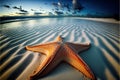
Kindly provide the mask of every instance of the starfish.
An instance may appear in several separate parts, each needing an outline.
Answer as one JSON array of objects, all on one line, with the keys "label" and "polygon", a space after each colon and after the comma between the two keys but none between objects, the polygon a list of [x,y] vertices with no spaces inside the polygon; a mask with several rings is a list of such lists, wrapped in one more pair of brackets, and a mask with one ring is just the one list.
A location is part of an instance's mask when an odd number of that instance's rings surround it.
[{"label": "starfish", "polygon": [[43,44],[32,46],[26,46],[26,49],[34,52],[38,52],[43,54],[47,56],[47,57],[44,62],[40,65],[39,66],[33,73],[34,74],[30,75],[30,80],[35,80],[39,78],[44,76],[57,66],[59,63],[63,61],[69,64],[74,67],[74,68],[78,70],[82,73],[87,77],[93,80],[95,80],[96,79],[94,75],[90,69],[84,61],[79,57],[80,56],[76,53],[81,52],[88,49],[90,47],[90,43],[86,44],[77,44],[68,42],[64,42],[63,38],[60,36],[58,36],[55,40],[54,42],[51,42]]}]

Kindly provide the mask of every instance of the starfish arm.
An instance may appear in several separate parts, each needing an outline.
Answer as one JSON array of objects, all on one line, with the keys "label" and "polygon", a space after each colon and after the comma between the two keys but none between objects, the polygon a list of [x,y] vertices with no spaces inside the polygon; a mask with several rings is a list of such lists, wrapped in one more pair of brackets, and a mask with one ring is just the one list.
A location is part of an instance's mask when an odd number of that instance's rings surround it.
[{"label": "starfish arm", "polygon": [[65,59],[66,62],[71,65],[75,68],[79,70],[81,72],[87,77],[93,80],[95,80],[95,76],[94,75],[90,69],[84,61],[80,58],[78,54],[77,54],[72,50],[70,48],[66,47],[67,53],[65,56],[66,56]]},{"label": "starfish arm", "polygon": [[70,46],[73,50],[77,52],[77,53],[85,50],[89,48],[90,47],[90,43],[82,44],[78,44],[67,42],[65,43]]},{"label": "starfish arm", "polygon": [[[35,80],[46,75],[47,74],[57,66],[63,59],[63,55],[59,54],[64,51],[61,49],[60,48],[52,59],[51,57],[51,61],[48,57],[48,61],[51,63],[49,63],[44,67],[45,68],[40,70],[39,68],[36,73],[36,74],[31,75],[30,78],[31,80]],[[46,60],[45,63],[44,62],[43,67],[41,64],[40,68],[43,68],[44,64],[45,64],[46,64]]]},{"label": "starfish arm", "polygon": [[63,41],[63,37],[59,36],[55,39],[55,42],[62,42]]},{"label": "starfish arm", "polygon": [[46,55],[52,55],[49,53],[53,53],[59,45],[60,44],[56,42],[52,42],[52,43],[43,44],[32,46],[26,46],[26,49],[34,52],[38,52]]},{"label": "starfish arm", "polygon": [[40,67],[39,65],[35,71],[34,71],[32,75],[30,75],[30,80],[34,80],[39,77],[41,77],[41,75],[42,73],[51,61],[54,56],[49,56],[51,57],[47,57],[40,65]]}]

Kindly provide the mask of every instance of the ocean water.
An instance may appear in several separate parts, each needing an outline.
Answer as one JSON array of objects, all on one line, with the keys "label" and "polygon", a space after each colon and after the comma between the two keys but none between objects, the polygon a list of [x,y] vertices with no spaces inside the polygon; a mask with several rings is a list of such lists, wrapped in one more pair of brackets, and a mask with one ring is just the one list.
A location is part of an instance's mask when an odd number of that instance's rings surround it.
[{"label": "ocean water", "polygon": [[[54,40],[57,36],[62,35],[67,42],[81,43],[85,43],[90,42],[91,46],[88,50],[81,53],[78,53],[80,56],[87,64],[91,69],[97,78],[99,80],[118,80],[120,76],[119,67],[120,69],[120,62],[119,64],[120,58],[120,41],[119,43],[120,37],[119,31],[120,27],[119,24],[115,23],[102,22],[98,21],[87,20],[76,18],[39,18],[35,19],[28,19],[24,20],[14,21],[8,23],[0,24],[0,75],[2,80],[15,80],[15,79],[19,80],[23,80],[28,79],[28,78],[32,73],[46,57],[45,55],[39,53],[35,53],[30,51],[25,50],[25,46],[31,45],[35,45],[48,42],[54,41]],[[54,69],[54,70],[44,77],[39,79],[42,80],[84,80],[84,75],[69,65],[65,63],[61,63],[61,64]]]}]

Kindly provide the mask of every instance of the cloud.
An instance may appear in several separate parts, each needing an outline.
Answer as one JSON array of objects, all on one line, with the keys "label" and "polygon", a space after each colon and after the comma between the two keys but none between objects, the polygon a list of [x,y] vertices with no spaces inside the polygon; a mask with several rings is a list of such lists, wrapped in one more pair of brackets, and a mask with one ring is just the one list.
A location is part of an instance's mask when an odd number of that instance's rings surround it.
[{"label": "cloud", "polygon": [[74,0],[72,1],[73,5],[73,9],[76,10],[80,11],[81,10],[84,8],[78,0]]},{"label": "cloud", "polygon": [[25,10],[21,10],[19,11],[27,13],[28,11]]},{"label": "cloud", "polygon": [[15,14],[19,14],[24,15],[29,13],[17,13]]},{"label": "cloud", "polygon": [[55,2],[54,2],[51,4],[55,7],[58,7],[58,4]]},{"label": "cloud", "polygon": [[14,6],[13,9],[18,9],[19,11],[20,8],[16,6]]},{"label": "cloud", "polygon": [[14,6],[13,9],[16,9],[20,11],[21,12],[27,13],[29,11],[22,9],[22,6],[19,7],[15,6]]},{"label": "cloud", "polygon": [[37,10],[31,9],[31,11],[35,11]]},{"label": "cloud", "polygon": [[3,7],[7,8],[11,8],[10,7],[9,5],[3,5]]},{"label": "cloud", "polygon": [[55,8],[59,8],[59,9],[63,8],[63,6],[61,2],[53,2],[52,4]]},{"label": "cloud", "polygon": [[51,10],[54,11],[62,11],[60,10],[64,11],[66,8],[68,12],[71,12],[72,10],[72,8],[68,2],[64,2],[60,1],[58,2],[53,2],[52,4],[54,7],[55,8]]},{"label": "cloud", "polygon": [[23,12],[27,13],[29,11],[22,9],[22,6],[20,6],[20,11]]},{"label": "cloud", "polygon": [[59,8],[63,8],[63,6],[61,2],[58,2],[57,4]]},{"label": "cloud", "polygon": [[67,2],[65,5],[64,3],[64,8],[68,8],[66,9],[70,12],[71,11],[70,6]]},{"label": "cloud", "polygon": [[34,14],[36,15],[40,14],[44,14],[40,12],[35,12]]},{"label": "cloud", "polygon": [[55,11],[55,14],[59,15],[64,14],[63,12],[59,11]]}]

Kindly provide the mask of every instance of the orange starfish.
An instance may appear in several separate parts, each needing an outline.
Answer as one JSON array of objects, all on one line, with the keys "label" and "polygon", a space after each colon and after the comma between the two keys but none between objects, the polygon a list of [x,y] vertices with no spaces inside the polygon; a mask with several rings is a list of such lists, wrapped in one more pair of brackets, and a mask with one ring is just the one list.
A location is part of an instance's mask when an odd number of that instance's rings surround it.
[{"label": "orange starfish", "polygon": [[34,80],[39,78],[45,75],[58,65],[61,61],[65,61],[66,62],[81,72],[87,77],[93,80],[95,80],[95,76],[94,75],[90,69],[85,62],[81,59],[77,53],[88,49],[90,46],[90,44],[77,44],[68,42],[64,42],[62,37],[60,36],[58,36],[56,40],[53,42],[48,43],[44,44],[42,44],[34,46],[26,46],[26,49],[32,51],[42,53],[46,55],[47,57],[45,61],[38,67],[30,77],[30,79]]}]

